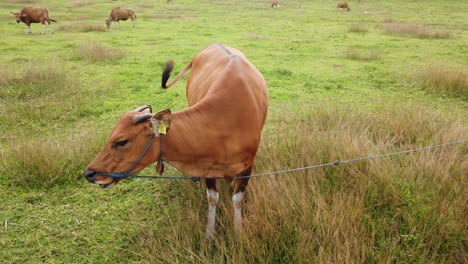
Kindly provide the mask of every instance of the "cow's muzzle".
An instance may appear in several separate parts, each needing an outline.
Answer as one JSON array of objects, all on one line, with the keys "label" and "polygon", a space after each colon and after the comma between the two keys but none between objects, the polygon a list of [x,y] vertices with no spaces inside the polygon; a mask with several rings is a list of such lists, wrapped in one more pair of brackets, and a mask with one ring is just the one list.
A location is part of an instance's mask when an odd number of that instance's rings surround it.
[{"label": "cow's muzzle", "polygon": [[86,178],[90,183],[94,183],[96,179],[97,175],[98,174],[94,171],[87,168],[86,168],[84,172],[84,174]]}]

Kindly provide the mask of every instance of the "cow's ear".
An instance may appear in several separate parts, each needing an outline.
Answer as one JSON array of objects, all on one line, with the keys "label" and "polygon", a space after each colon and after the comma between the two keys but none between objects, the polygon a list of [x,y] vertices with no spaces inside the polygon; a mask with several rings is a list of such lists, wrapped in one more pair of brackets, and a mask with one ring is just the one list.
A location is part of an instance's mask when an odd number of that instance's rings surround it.
[{"label": "cow's ear", "polygon": [[159,112],[153,115],[152,119],[151,117],[151,122],[153,130],[156,135],[162,134],[166,134],[169,129],[170,129],[172,117],[171,111],[168,109]]}]

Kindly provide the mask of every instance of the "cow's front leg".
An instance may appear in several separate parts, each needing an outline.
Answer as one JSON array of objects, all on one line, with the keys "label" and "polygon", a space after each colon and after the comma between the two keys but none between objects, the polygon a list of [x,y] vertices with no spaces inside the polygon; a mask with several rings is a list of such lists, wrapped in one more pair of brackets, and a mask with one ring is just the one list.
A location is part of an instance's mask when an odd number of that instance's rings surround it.
[{"label": "cow's front leg", "polygon": [[217,192],[216,183],[216,179],[206,179],[207,193],[208,202],[209,206],[208,211],[208,221],[206,231],[206,237],[209,241],[210,240],[214,239],[215,233],[215,229],[216,209],[219,198],[219,193]]}]

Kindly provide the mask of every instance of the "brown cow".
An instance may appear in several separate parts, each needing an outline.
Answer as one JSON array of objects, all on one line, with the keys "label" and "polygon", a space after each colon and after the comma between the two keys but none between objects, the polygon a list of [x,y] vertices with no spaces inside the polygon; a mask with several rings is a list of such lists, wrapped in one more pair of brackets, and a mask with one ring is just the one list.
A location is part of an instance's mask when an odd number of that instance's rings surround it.
[{"label": "brown cow", "polygon": [[[266,84],[262,75],[239,50],[218,44],[212,44],[198,53],[192,60],[174,79],[170,84],[166,85],[173,67],[172,62],[168,62],[164,71],[162,81],[163,88],[172,87],[191,67],[191,73],[187,82],[186,91],[189,107],[184,110],[172,113],[167,109],[152,115],[149,105],[124,114],[113,130],[104,148],[87,167],[84,172],[88,181],[104,188],[111,188],[124,177],[135,173],[158,160],[157,171],[161,174],[164,170],[163,161],[167,162],[186,175],[205,178],[209,207],[209,213],[206,236],[209,240],[215,235],[215,220],[218,197],[216,178],[223,178],[231,182],[235,176],[250,176],[259,144],[268,109],[268,96]],[[234,226],[237,231],[241,228],[241,211],[240,207],[249,178],[242,178],[234,180],[234,192],[232,198],[234,206]],[[163,133],[167,128],[167,135],[160,134],[161,125]]]},{"label": "brown cow", "polygon": [[346,9],[349,11],[351,10],[347,2],[338,2],[336,8],[339,9],[339,8]]},{"label": "brown cow", "polygon": [[117,21],[120,28],[120,20],[127,21],[125,20],[131,19],[132,23],[132,27],[135,28],[135,21],[137,17],[134,10],[130,8],[124,8],[119,7],[112,9],[110,16],[107,18],[106,23],[108,30],[110,27],[111,22],[114,22],[114,26],[115,26]]},{"label": "brown cow", "polygon": [[51,25],[51,21],[56,23],[56,20],[50,18],[48,9],[47,8],[37,7],[26,7],[22,9],[17,13],[10,12],[16,17],[16,22],[18,23],[22,22],[26,24],[27,26],[27,33],[32,33],[30,26],[31,23],[41,23],[43,26],[43,34],[47,33],[46,32],[46,25],[45,23],[47,22],[49,26],[50,32],[53,33],[53,28]]},{"label": "brown cow", "polygon": [[272,0],[272,4],[271,7],[274,8],[278,8],[279,6],[279,0]]}]

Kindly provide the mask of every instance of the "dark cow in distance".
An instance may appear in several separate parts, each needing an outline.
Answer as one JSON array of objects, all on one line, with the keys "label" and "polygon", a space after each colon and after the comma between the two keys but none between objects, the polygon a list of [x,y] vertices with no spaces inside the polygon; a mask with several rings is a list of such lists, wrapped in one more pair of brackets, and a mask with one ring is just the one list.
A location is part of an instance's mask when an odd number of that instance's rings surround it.
[{"label": "dark cow in distance", "polygon": [[216,207],[219,199],[216,180],[222,178],[234,184],[232,200],[234,207],[234,227],[237,232],[241,227],[241,204],[249,180],[247,176],[251,175],[268,109],[268,95],[266,83],[262,75],[253,64],[249,62],[243,53],[236,49],[219,44],[212,44],[198,53],[171,82],[167,84],[173,65],[172,61],[167,62],[162,79],[162,88],[169,88],[182,78],[187,71],[192,70],[185,87],[189,108],[173,113],[167,109],[154,114],[150,106],[144,106],[124,114],[112,131],[107,142],[102,150],[86,168],[84,173],[87,180],[104,188],[111,188],[121,180],[140,171],[151,164],[157,162],[156,170],[161,174],[164,170],[163,162],[167,162],[186,175],[205,179],[208,201],[208,222],[206,230],[206,239],[213,239],[215,232]]},{"label": "dark cow in distance", "polygon": [[135,21],[137,16],[136,15],[134,10],[130,8],[124,8],[119,7],[112,9],[111,13],[107,19],[106,21],[106,25],[109,30],[111,22],[114,22],[114,27],[116,22],[117,22],[119,26],[120,28],[120,20],[127,21],[125,20],[131,19],[132,23],[132,27],[135,28]]},{"label": "dark cow in distance", "polygon": [[274,8],[278,8],[279,6],[279,0],[272,0],[272,4],[271,7]]},{"label": "dark cow in distance", "polygon": [[31,23],[41,23],[43,26],[43,34],[47,33],[46,32],[46,22],[49,26],[50,32],[53,33],[53,28],[51,24],[51,20],[53,22],[58,22],[55,20],[50,18],[48,9],[47,8],[37,7],[26,7],[22,9],[21,8],[20,12],[16,13],[11,12],[11,14],[15,15],[17,24],[18,23],[22,22],[27,25],[27,33],[32,33],[30,26]]},{"label": "dark cow in distance", "polygon": [[347,2],[338,2],[336,8],[339,9],[339,8],[343,9],[347,9],[349,11],[351,10]]}]

